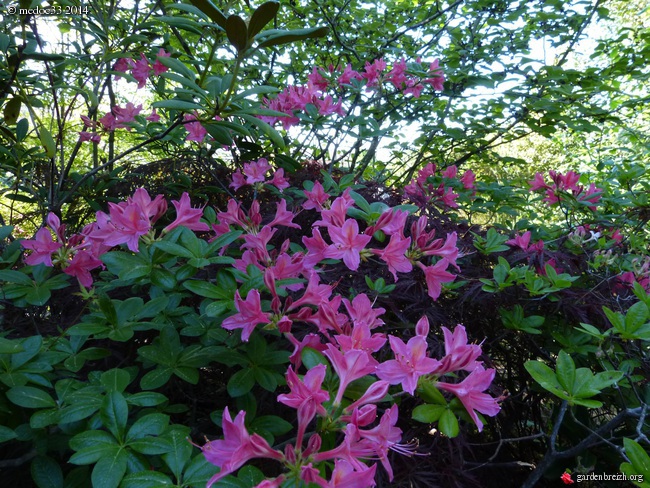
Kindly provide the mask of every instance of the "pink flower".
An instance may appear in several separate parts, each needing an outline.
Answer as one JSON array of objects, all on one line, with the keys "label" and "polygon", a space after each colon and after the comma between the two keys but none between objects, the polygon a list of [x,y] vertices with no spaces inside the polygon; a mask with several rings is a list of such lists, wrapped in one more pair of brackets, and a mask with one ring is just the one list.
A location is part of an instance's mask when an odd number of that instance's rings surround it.
[{"label": "pink flower", "polygon": [[171,200],[176,210],[176,219],[163,230],[164,232],[168,232],[179,226],[183,226],[195,231],[210,231],[208,224],[199,221],[203,214],[203,208],[192,208],[188,193],[184,192],[181,197],[180,201]]},{"label": "pink flower", "polygon": [[389,335],[390,344],[395,356],[395,360],[388,360],[378,365],[376,373],[378,377],[394,385],[398,384],[402,384],[403,390],[413,395],[420,376],[431,373],[439,367],[440,361],[427,357],[427,343],[424,337],[420,336],[412,337],[406,345],[401,339],[394,336]]},{"label": "pink flower", "polygon": [[339,459],[335,461],[335,466],[329,482],[325,485],[320,485],[326,488],[370,488],[376,486],[375,478],[376,464],[370,467],[361,468],[356,470],[354,466],[344,459]]},{"label": "pink flower", "polygon": [[127,203],[137,205],[143,213],[143,214],[149,218],[152,224],[156,222],[166,212],[168,207],[163,195],[159,194],[152,201],[147,191],[143,188],[137,188],[132,196],[127,198]]},{"label": "pink flower", "polygon": [[338,80],[339,85],[351,85],[351,80],[355,79],[358,80],[362,79],[362,75],[358,72],[352,69],[351,63],[348,63]]},{"label": "pink flower", "polygon": [[134,252],[138,252],[138,245],[139,237],[148,233],[151,228],[151,223],[148,217],[142,210],[139,205],[134,203],[117,205],[113,203],[109,203],[110,213],[110,217],[106,216],[103,212],[97,212],[98,222],[98,229],[93,232],[92,237],[94,238],[103,239],[105,245],[110,246],[114,246],[126,243],[129,249]]},{"label": "pink flower", "polygon": [[141,104],[136,107],[129,101],[124,109],[118,106],[113,107],[113,112],[115,119],[115,128],[125,128],[130,131],[131,127],[127,125],[135,120],[135,116],[136,116],[141,112],[142,108]]},{"label": "pink flower", "polygon": [[277,205],[276,212],[274,219],[267,226],[274,226],[281,225],[287,227],[297,228],[301,228],[299,224],[293,223],[293,219],[294,215],[292,212],[287,210],[287,200],[281,198]]},{"label": "pink flower", "polygon": [[164,57],[169,57],[172,55],[166,52],[163,48],[160,48],[157,54],[157,58],[155,62],[152,67],[155,75],[158,76],[170,69],[160,62],[159,58]]},{"label": "pink flower", "polygon": [[281,453],[272,449],[267,442],[258,434],[250,435],[245,426],[245,411],[240,411],[233,422],[226,406],[223,415],[223,425],[224,439],[208,442],[201,448],[207,461],[219,467],[221,471],[210,478],[205,488],[209,488],[218,481],[238,469],[251,459],[256,458],[270,458],[282,462],[284,458]]},{"label": "pink flower", "polygon": [[345,113],[342,107],[342,102],[341,98],[336,104],[333,102],[333,98],[329,95],[326,95],[323,100],[319,99],[314,100],[314,104],[317,108],[318,112],[321,116],[327,116],[335,113],[342,117],[346,114]]},{"label": "pink flower", "polygon": [[483,424],[476,414],[477,411],[485,415],[494,416],[501,410],[496,399],[487,394],[483,393],[491,384],[495,375],[495,369],[490,369],[486,370],[479,364],[462,382],[455,384],[450,384],[442,382],[437,382],[437,387],[450,392],[457,396],[478,428],[479,432],[482,432]]},{"label": "pink flower", "polygon": [[336,347],[331,344],[327,344],[327,348],[323,353],[330,361],[339,379],[339,388],[336,397],[334,401],[334,405],[339,405],[347,386],[353,381],[374,372],[378,363],[365,351],[354,349],[343,353]]},{"label": "pink flower", "polygon": [[87,288],[91,287],[93,282],[90,272],[92,270],[102,266],[102,262],[90,253],[84,250],[79,250],[75,254],[70,263],[64,270],[64,273],[77,278],[82,285]]},{"label": "pink flower", "polygon": [[544,178],[542,174],[538,172],[539,173],[536,173],[533,180],[527,181],[530,186],[532,191],[536,191],[542,189],[546,189],[550,187],[545,183]]},{"label": "pink flower", "polygon": [[380,80],[382,73],[386,69],[387,65],[382,59],[377,59],[371,64],[368,62],[365,63],[365,69],[363,75],[361,76],[367,80],[367,87],[373,87],[377,86]]},{"label": "pink flower", "polygon": [[463,370],[470,372],[481,364],[475,361],[481,355],[482,351],[480,345],[468,344],[466,331],[464,326],[459,325],[455,328],[453,333],[445,327],[442,327],[444,337],[445,349],[445,356],[441,359],[440,364],[435,373],[439,375],[454,371]]},{"label": "pink flower", "polygon": [[432,266],[425,266],[419,262],[417,264],[424,272],[428,290],[428,295],[433,298],[434,301],[437,300],[441,293],[442,289],[442,283],[453,282],[456,276],[446,271],[449,263],[446,259],[442,259]]},{"label": "pink flower", "polygon": [[387,311],[383,308],[373,308],[373,304],[365,293],[361,293],[353,298],[352,302],[346,299],[342,299],[347,310],[348,314],[353,321],[355,325],[363,324],[367,324],[371,330],[384,324],[383,320],[379,319],[378,317]]},{"label": "pink flower", "polygon": [[359,234],[359,228],[355,219],[348,219],[341,228],[333,226],[330,226],[328,230],[333,243],[325,252],[325,257],[338,259],[342,258],[347,267],[355,272],[358,268],[360,263],[360,253],[371,239],[371,236],[367,236],[363,234]]},{"label": "pink flower", "polygon": [[284,169],[279,167],[274,173],[272,179],[267,182],[267,183],[275,186],[281,192],[290,186],[288,179],[284,175]]},{"label": "pink flower", "polygon": [[111,113],[110,112],[101,117],[98,122],[102,125],[101,126],[107,131],[111,131],[117,128],[117,122],[115,116]]},{"label": "pink flower", "polygon": [[406,256],[405,254],[409,247],[411,242],[411,238],[402,238],[399,234],[395,233],[391,237],[389,244],[383,249],[374,249],[371,251],[385,261],[396,282],[398,281],[397,272],[410,272],[412,269],[412,264]]},{"label": "pink flower", "polygon": [[461,183],[462,183],[464,188],[467,189],[473,189],[476,178],[475,174],[470,170],[467,170],[460,179]]},{"label": "pink flower", "polygon": [[267,159],[261,157],[258,161],[254,162],[245,163],[244,166],[243,172],[246,177],[246,183],[251,184],[258,182],[264,182],[265,178],[265,174],[272,169]]},{"label": "pink flower", "polygon": [[422,80],[422,83],[426,83],[431,85],[436,91],[442,91],[444,88],[444,84],[445,78],[442,71],[439,67],[439,60],[437,59],[429,65],[429,69],[430,77],[426,79]]},{"label": "pink flower", "polygon": [[196,114],[185,114],[184,119],[186,121],[190,121],[189,123],[185,123],[185,128],[188,132],[186,139],[188,141],[202,142],[207,134],[207,131],[197,119]]},{"label": "pink flower", "polygon": [[308,76],[308,80],[311,85],[315,88],[319,90],[326,90],[328,87],[328,81],[321,75],[322,69],[318,67],[314,67],[312,71]]},{"label": "pink flower", "polygon": [[299,447],[301,446],[306,427],[311,421],[317,413],[323,417],[327,416],[327,412],[322,404],[330,398],[329,392],[320,388],[327,372],[325,364],[319,364],[308,371],[301,380],[290,366],[287,372],[287,385],[291,391],[289,394],[282,394],[278,396],[277,401],[293,408],[297,409],[299,429],[295,445]]},{"label": "pink flower", "polygon": [[246,185],[247,185],[246,179],[239,169],[237,169],[232,175],[232,182],[229,186],[233,188],[236,191],[240,188]]},{"label": "pink flower", "polygon": [[132,75],[138,82],[138,88],[143,88],[145,85],[150,73],[151,67],[148,60],[144,54],[142,54],[139,60],[132,63]]},{"label": "pink flower", "polygon": [[302,205],[305,210],[314,209],[322,210],[323,206],[322,205],[329,199],[330,195],[324,192],[324,189],[320,182],[317,181],[313,186],[312,191],[304,190],[303,192],[307,198],[307,199]]},{"label": "pink flower", "polygon": [[121,73],[125,73],[129,67],[132,60],[129,58],[119,58],[117,62],[113,65],[113,71],[119,72]]},{"label": "pink flower", "polygon": [[242,341],[247,342],[256,325],[261,323],[266,324],[270,323],[270,314],[262,312],[261,307],[261,298],[258,290],[252,289],[248,294],[245,301],[241,298],[238,289],[235,294],[235,306],[239,313],[225,319],[222,324],[223,328],[229,330],[242,329]]},{"label": "pink flower", "polygon": [[531,232],[527,231],[522,236],[518,235],[513,239],[506,241],[506,244],[514,247],[518,247],[524,251],[527,251],[528,249],[531,237]]},{"label": "pink flower", "polygon": [[147,121],[152,122],[159,122],[160,118],[161,118],[159,114],[157,114],[156,110],[154,107],[151,114],[145,118]]},{"label": "pink flower", "polygon": [[21,244],[24,248],[34,251],[25,259],[25,263],[29,265],[36,265],[41,263],[51,267],[53,266],[52,259],[52,253],[53,253],[63,246],[63,244],[59,242],[54,242],[49,229],[43,226],[36,234],[34,240],[22,240]]},{"label": "pink flower", "polygon": [[92,132],[81,131],[79,134],[81,143],[82,142],[91,142],[95,144],[97,144],[102,141],[101,140],[101,134]]},{"label": "pink flower", "polygon": [[452,165],[448,167],[441,173],[442,177],[451,179],[455,179],[457,176],[457,167],[456,165]]},{"label": "pink flower", "polygon": [[388,474],[389,481],[393,480],[393,471],[387,456],[389,449],[410,456],[413,454],[413,446],[398,444],[402,436],[402,430],[395,426],[399,416],[397,405],[393,405],[390,409],[386,410],[382,416],[379,425],[372,429],[368,430],[358,430],[362,439],[369,441],[369,445],[381,462]]},{"label": "pink flower", "polygon": [[329,246],[324,240],[318,228],[313,228],[312,233],[312,237],[303,236],[302,241],[307,250],[303,263],[306,269],[313,269],[319,262],[325,258],[325,253]]}]

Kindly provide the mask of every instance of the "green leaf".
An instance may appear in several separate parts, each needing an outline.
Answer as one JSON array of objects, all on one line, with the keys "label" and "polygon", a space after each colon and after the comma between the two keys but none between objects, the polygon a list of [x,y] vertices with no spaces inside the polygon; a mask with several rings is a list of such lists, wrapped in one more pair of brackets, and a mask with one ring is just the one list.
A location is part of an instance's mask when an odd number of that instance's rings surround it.
[{"label": "green leaf", "polygon": [[31,475],[38,488],[63,488],[64,480],[62,470],[58,463],[48,456],[38,456],[32,461],[31,468]]},{"label": "green leaf", "polygon": [[19,116],[22,103],[21,98],[14,96],[5,104],[3,111],[4,120],[5,124],[10,125],[15,124]]},{"label": "green leaf", "polygon": [[129,373],[125,370],[114,368],[101,374],[100,381],[101,385],[109,392],[116,392],[123,393],[131,380]]},{"label": "green leaf", "polygon": [[239,53],[245,51],[248,45],[248,28],[245,21],[240,17],[236,15],[231,15],[227,18],[225,28],[227,36],[231,44],[236,48]]},{"label": "green leaf", "polygon": [[441,415],[438,423],[438,427],[441,432],[445,435],[451,438],[456,437],[459,432],[459,426],[458,421],[456,417],[451,410],[446,409]]},{"label": "green leaf", "polygon": [[248,26],[248,36],[250,40],[256,35],[272,20],[276,17],[279,7],[279,2],[275,1],[269,1],[259,6],[254,12]]},{"label": "green leaf", "polygon": [[226,18],[222,12],[209,0],[190,0],[192,4],[199,8],[203,12],[208,15],[213,22],[219,26],[224,29],[226,28]]},{"label": "green leaf", "polygon": [[145,390],[150,390],[158,388],[164,385],[171,377],[173,373],[173,369],[170,367],[157,367],[157,368],[149,372],[142,377],[140,384],[141,388]]},{"label": "green leaf", "polygon": [[562,388],[558,381],[554,371],[546,365],[540,361],[532,360],[524,364],[525,368],[534,380],[547,390],[557,395],[558,392],[562,392]]},{"label": "green leaf", "polygon": [[235,373],[229,380],[227,386],[227,391],[231,397],[239,397],[249,392],[253,387],[255,383],[255,374],[253,368],[246,368]]},{"label": "green leaf", "polygon": [[0,443],[2,443],[15,438],[17,437],[17,435],[15,431],[5,426],[0,426]]},{"label": "green leaf", "polygon": [[50,395],[44,391],[38,388],[27,386],[16,386],[7,391],[6,394],[7,398],[13,403],[25,408],[40,408],[55,407],[56,403]]},{"label": "green leaf", "polygon": [[638,442],[628,438],[624,438],[625,454],[629,459],[637,474],[643,474],[646,480],[650,479],[650,457],[646,451],[641,446]]},{"label": "green leaf", "polygon": [[448,405],[444,397],[438,388],[430,382],[425,380],[421,380],[418,386],[417,391],[418,395],[424,400],[429,403],[441,405]]},{"label": "green leaf", "polygon": [[103,424],[117,439],[122,439],[125,431],[128,419],[128,405],[123,395],[119,392],[115,391],[110,391],[104,399],[100,411],[100,416]]},{"label": "green leaf", "polygon": [[128,458],[126,451],[122,450],[118,450],[111,454],[101,457],[93,469],[91,479],[93,488],[118,488],[126,471]]},{"label": "green leaf", "polygon": [[639,329],[646,321],[648,317],[649,313],[648,307],[645,303],[641,302],[637,302],[629,308],[626,314],[625,319],[625,330],[629,333],[633,333]]},{"label": "green leaf", "polygon": [[293,30],[268,30],[261,33],[255,38],[262,41],[256,47],[261,48],[271,47],[307,39],[323,37],[329,33],[329,27],[315,27],[313,28],[309,28]]},{"label": "green leaf", "polygon": [[167,453],[163,455],[163,459],[174,475],[178,479],[180,479],[183,469],[191,457],[192,451],[192,446],[187,440],[189,433],[189,429],[181,426],[175,426],[164,436],[170,441],[171,450]]},{"label": "green leaf", "polygon": [[292,424],[277,416],[270,415],[256,417],[250,424],[251,429],[255,431],[263,430],[268,432],[275,436],[283,435],[289,432],[293,428]]},{"label": "green leaf", "polygon": [[284,140],[276,130],[267,123],[256,117],[251,115],[245,114],[236,114],[245,120],[249,123],[257,127],[275,144],[278,148],[283,149],[285,146]]},{"label": "green leaf", "polygon": [[189,101],[178,99],[174,99],[170,100],[166,100],[155,102],[152,105],[153,108],[159,108],[175,110],[182,111],[186,111],[203,110],[205,107],[197,103]]},{"label": "green leaf", "polygon": [[134,440],[143,438],[143,437],[151,435],[156,436],[160,435],[167,428],[169,421],[169,416],[159,413],[153,413],[144,416],[139,419],[130,427],[125,440],[128,443]]},{"label": "green leaf", "polygon": [[122,481],[121,488],[160,488],[169,486],[170,487],[175,485],[168,476],[160,472],[149,470],[134,473],[132,473],[125,476]]},{"label": "green leaf", "polygon": [[575,380],[576,378],[576,370],[575,365],[570,355],[563,350],[560,350],[558,356],[556,366],[556,373],[557,379],[562,387],[570,394],[572,394]]},{"label": "green leaf", "polygon": [[438,421],[443,413],[449,411],[446,406],[437,404],[425,404],[417,406],[413,411],[412,416],[414,420],[424,423],[432,423]]}]

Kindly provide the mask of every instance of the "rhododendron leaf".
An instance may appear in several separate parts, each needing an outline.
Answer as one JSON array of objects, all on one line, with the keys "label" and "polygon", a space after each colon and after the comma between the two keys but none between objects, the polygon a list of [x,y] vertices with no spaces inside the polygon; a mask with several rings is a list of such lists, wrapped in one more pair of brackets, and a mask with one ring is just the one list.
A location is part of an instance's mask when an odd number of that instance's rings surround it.
[{"label": "rhododendron leaf", "polygon": [[244,52],[248,45],[248,28],[245,21],[240,17],[236,15],[231,15],[227,18],[225,27],[227,36],[230,42],[237,50],[240,56]]},{"label": "rhododendron leaf", "polygon": [[222,12],[209,0],[190,0],[192,4],[199,8],[203,12],[209,16],[213,21],[215,23],[225,30],[226,26],[226,18]]},{"label": "rhododendron leaf", "polygon": [[261,40],[257,47],[260,48],[270,47],[307,39],[322,37],[328,34],[330,28],[326,27],[313,27],[315,28],[310,28],[291,30],[279,30],[275,29],[262,32],[255,37],[257,40]]},{"label": "rhododendron leaf", "polygon": [[417,391],[419,396],[424,400],[430,403],[441,405],[448,405],[444,397],[438,388],[434,385],[425,379],[421,378],[418,385]]},{"label": "rhododendron leaf", "polygon": [[533,378],[538,383],[544,388],[556,394],[559,391],[563,391],[558,381],[554,371],[549,367],[540,361],[534,360],[526,362],[524,366],[528,372]]},{"label": "rhododendron leaf", "polygon": [[638,330],[641,326],[645,324],[650,314],[648,308],[646,304],[642,302],[638,302],[631,306],[626,313],[625,318],[625,328],[627,333],[633,333]]},{"label": "rhododendron leaf", "polygon": [[231,397],[238,397],[246,394],[252,389],[255,383],[255,373],[253,368],[245,368],[235,373],[229,380],[227,384],[227,391]]},{"label": "rhododendron leaf", "polygon": [[222,127],[216,123],[203,124],[205,128],[212,137],[218,142],[226,146],[233,146],[233,140],[230,134],[226,128]]},{"label": "rhododendron leaf", "polygon": [[279,2],[275,1],[269,1],[259,6],[254,12],[250,20],[248,27],[248,37],[252,39],[256,35],[272,20],[274,19],[277,14],[279,7]]},{"label": "rhododendron leaf", "polygon": [[423,405],[419,405],[413,409],[413,420],[416,420],[425,424],[430,424],[437,421],[443,413],[449,411],[446,405],[432,405],[427,404]]},{"label": "rhododendron leaf", "polygon": [[438,429],[445,435],[451,438],[456,437],[459,433],[459,426],[457,418],[451,410],[447,409],[440,415],[438,422]]},{"label": "rhododendron leaf", "polygon": [[259,129],[280,149],[282,149],[286,146],[284,140],[280,134],[267,123],[256,117],[246,114],[236,114],[245,120],[252,125],[256,126]]},{"label": "rhododendron leaf", "polygon": [[[122,483],[120,486],[123,488],[161,488],[174,486],[173,482],[166,474],[151,470],[147,470],[128,474],[122,479]],[[140,452],[137,448],[136,451]]]},{"label": "rhododendron leaf", "polygon": [[39,137],[42,144],[46,152],[47,158],[53,158],[56,153],[56,145],[51,133],[45,128],[41,127],[38,132],[39,132]]},{"label": "rhododendron leaf", "polygon": [[204,108],[203,106],[194,102],[185,100],[177,99],[173,99],[169,100],[165,100],[153,103],[152,106],[154,108],[164,108],[173,110],[186,111],[200,110]]},{"label": "rhododendron leaf", "polygon": [[305,347],[302,351],[301,356],[302,361],[309,370],[319,364],[323,364],[329,367],[329,363],[325,357],[318,351],[314,349],[309,347]]},{"label": "rhododendron leaf", "polygon": [[563,350],[560,350],[557,360],[556,367],[556,375],[560,384],[570,395],[573,390],[574,384],[576,380],[576,370],[574,362],[570,355]]}]

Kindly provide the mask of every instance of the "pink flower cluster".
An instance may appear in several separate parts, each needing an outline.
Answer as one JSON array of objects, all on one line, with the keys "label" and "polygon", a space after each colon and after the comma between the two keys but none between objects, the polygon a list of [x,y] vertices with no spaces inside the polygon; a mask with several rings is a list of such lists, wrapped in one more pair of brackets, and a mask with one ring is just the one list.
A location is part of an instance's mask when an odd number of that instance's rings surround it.
[{"label": "pink flower cluster", "polygon": [[290,186],[288,180],[284,177],[284,168],[279,168],[273,172],[272,178],[266,179],[266,173],[273,169],[266,158],[261,158],[257,161],[252,161],[243,164],[243,175],[241,170],[237,169],[233,174],[232,178],[232,182],[229,186],[234,188],[235,191],[244,186],[249,185],[258,186],[264,184],[269,184],[274,186],[281,192]]},{"label": "pink flower cluster", "polygon": [[[47,220],[47,226],[40,229],[36,234],[34,239],[21,241],[22,246],[33,252],[24,259],[27,265],[44,264],[48,266],[60,265],[64,273],[76,277],[84,287],[92,286],[92,277],[90,271],[103,265],[99,257],[113,247],[124,244],[133,252],[138,252],[140,237],[151,235],[153,224],[168,210],[163,195],[159,195],[152,201],[146,189],[140,188],[125,202],[109,203],[109,213],[97,212],[95,221],[89,224],[79,233],[66,238],[64,225],[55,214],[49,213]],[[188,193],[183,193],[179,201],[171,201],[176,210],[176,219],[162,230],[167,233],[180,225],[196,231],[209,231],[208,225],[199,220],[203,213],[202,209],[191,207]],[[50,231],[54,232],[55,241]]]},{"label": "pink flower cluster", "polygon": [[463,189],[468,190],[474,190],[475,177],[474,173],[470,170],[465,171],[462,177],[458,178],[458,168],[454,165],[450,166],[443,171],[438,178],[435,174],[437,169],[435,163],[430,163],[418,172],[418,176],[411,181],[404,189],[406,197],[421,207],[428,203],[432,203],[446,207],[457,208],[456,200],[460,195],[454,192],[454,188],[452,185],[455,181],[459,181]]},{"label": "pink flower cluster", "polygon": [[[385,311],[373,308],[367,296],[360,294],[351,303],[343,298],[347,310],[336,333],[327,340],[324,335],[309,334],[302,343],[323,352],[330,365],[320,364],[310,369],[301,377],[296,371],[301,365],[294,358],[287,372],[288,393],[280,394],[277,401],[296,410],[298,419],[298,432],[295,443],[286,445],[284,452],[274,449],[257,434],[250,435],[244,424],[245,411],[240,411],[233,422],[227,407],[223,417],[224,439],[206,443],[202,448],[207,460],[221,469],[207,482],[209,487],[253,458],[274,459],[286,467],[287,473],[261,483],[258,487],[280,486],[287,481],[311,483],[321,487],[375,487],[376,464],[368,466],[367,462],[378,459],[392,481],[393,473],[388,454],[391,450],[407,456],[417,455],[417,443],[401,444],[402,430],[396,426],[399,416],[397,404],[386,409],[379,416],[377,404],[384,401],[390,385],[400,385],[404,391],[413,395],[422,376],[458,398],[481,432],[483,424],[477,413],[494,416],[501,410],[496,399],[485,392],[494,379],[495,371],[484,367],[477,359],[482,353],[480,345],[468,344],[465,328],[460,324],[452,331],[443,327],[445,354],[440,360],[428,357],[429,320],[424,316],[416,325],[416,334],[406,344],[396,336],[388,335],[394,358],[380,364],[372,355],[386,343],[386,335],[371,331],[384,323],[377,317]],[[305,446],[306,429],[318,417],[335,426],[343,435],[339,444],[321,452],[322,441],[319,433],[312,433]],[[359,398],[351,402],[344,399],[346,389],[352,382],[369,375],[375,375],[380,379],[371,384]],[[334,397],[323,386],[328,367],[332,368],[339,380]],[[437,379],[452,372],[455,377],[462,371],[468,373],[461,381],[450,383]],[[327,461],[335,463],[328,480],[323,477],[325,473],[319,464]],[[320,298],[326,300],[332,288],[320,284]],[[305,293],[316,307],[315,290]]]},{"label": "pink flower cluster", "polygon": [[419,97],[427,84],[432,86],[434,90],[442,91],[445,79],[437,59],[429,65],[428,77],[422,78],[409,74],[406,62],[403,58],[396,62],[391,70],[387,72],[387,63],[382,59],[377,59],[371,63],[366,62],[363,72],[359,72],[352,69],[352,65],[348,64],[342,71],[331,66],[327,70],[320,67],[314,67],[308,78],[307,86],[289,86],[273,99],[264,99],[264,103],[269,109],[285,113],[286,117],[278,116],[265,116],[259,117],[270,124],[280,121],[286,130],[299,123],[300,119],[296,116],[296,112],[305,112],[308,104],[313,105],[321,117],[336,114],[343,117],[346,111],[343,107],[343,100],[339,98],[335,104],[333,97],[325,92],[331,88],[341,90],[349,89],[353,80],[365,81],[366,90],[375,88],[386,82],[391,83],[397,91]]},{"label": "pink flower cluster", "polygon": [[[124,128],[131,130],[131,123],[135,121],[135,117],[142,111],[142,105],[135,106],[132,102],[128,102],[125,107],[114,106],[111,111],[102,116],[99,120],[95,121],[86,116],[81,116],[85,128],[79,133],[81,142],[91,142],[97,144],[101,141],[103,133],[111,132],[117,129]],[[157,54],[157,60],[152,64],[143,53],[137,61],[130,58],[120,58],[113,67],[113,71],[124,73],[131,69],[131,75],[138,81],[138,88],[143,88],[151,75],[157,76],[169,70],[158,59],[171,56],[162,47]],[[145,119],[150,122],[157,122],[161,119],[154,108],[151,113]]]},{"label": "pink flower cluster", "polygon": [[[546,194],[544,200],[550,206],[557,204],[561,201],[565,200],[567,195],[571,195],[576,200],[580,202],[587,202],[595,204],[600,200],[602,189],[596,187],[593,183],[586,189],[582,186],[578,184],[580,175],[572,171],[563,174],[552,170],[549,173],[552,183],[547,185],[541,173],[536,173],[534,179],[528,182],[532,191],[545,190]],[[590,205],[589,210],[596,211],[595,205]]]}]

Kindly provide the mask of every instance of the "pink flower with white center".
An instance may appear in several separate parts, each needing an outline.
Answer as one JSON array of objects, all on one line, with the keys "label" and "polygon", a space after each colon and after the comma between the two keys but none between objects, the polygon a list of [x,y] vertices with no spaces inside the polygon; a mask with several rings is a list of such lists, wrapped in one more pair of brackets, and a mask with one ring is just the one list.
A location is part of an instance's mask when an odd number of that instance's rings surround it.
[{"label": "pink flower with white center", "polygon": [[351,302],[347,299],[343,299],[344,304],[350,317],[355,325],[367,324],[371,330],[384,324],[384,322],[378,317],[387,311],[383,308],[373,308],[373,304],[365,293],[359,293]]},{"label": "pink flower with white center", "polygon": [[191,207],[190,197],[187,192],[184,192],[181,197],[180,201],[171,200],[176,210],[176,218],[173,222],[163,229],[163,232],[168,232],[179,226],[183,226],[195,231],[209,231],[210,227],[206,223],[200,222],[203,212],[203,208],[195,208]]},{"label": "pink flower with white center", "polygon": [[401,339],[394,336],[389,335],[390,344],[395,356],[395,360],[388,360],[378,365],[376,373],[379,378],[388,382],[394,385],[401,383],[403,390],[413,395],[419,379],[423,375],[429,374],[438,368],[440,364],[438,360],[427,357],[427,341],[421,336],[412,337],[406,345]]},{"label": "pink flower with white center", "polygon": [[317,181],[313,186],[312,191],[304,190],[303,192],[308,199],[302,204],[303,208],[307,210],[312,209],[323,210],[323,204],[329,199],[330,195],[325,192],[323,187],[320,182]]},{"label": "pink flower with white center", "polygon": [[353,381],[374,372],[378,362],[369,354],[365,351],[357,350],[351,350],[343,353],[336,347],[331,344],[327,344],[327,348],[323,353],[330,361],[334,369],[338,376],[340,382],[338,391],[334,401],[334,405],[338,406],[348,385]]},{"label": "pink flower with white center", "polygon": [[383,249],[372,249],[371,253],[378,255],[381,259],[385,261],[396,282],[398,281],[397,272],[410,272],[413,268],[412,264],[405,254],[409,247],[412,239],[409,237],[405,239],[401,237],[397,233],[392,235],[388,245]]},{"label": "pink flower with white center", "polygon": [[440,364],[435,373],[439,375],[455,371],[462,370],[470,372],[477,368],[482,363],[475,361],[482,353],[480,345],[468,344],[465,327],[459,324],[452,333],[448,328],[442,327],[444,337],[445,351],[445,356],[440,360]]},{"label": "pink flower with white center", "polygon": [[91,287],[93,282],[90,271],[99,267],[104,266],[102,262],[90,253],[84,250],[78,250],[75,254],[68,266],[64,269],[64,273],[77,278],[82,285],[87,288]]},{"label": "pink flower with white center", "polygon": [[29,256],[25,258],[25,263],[28,265],[44,264],[51,267],[53,266],[52,259],[52,254],[63,246],[63,244],[59,242],[54,242],[49,229],[43,226],[36,234],[33,240],[22,240],[21,243],[22,247],[33,251]]},{"label": "pink flower with white center", "polygon": [[446,271],[449,263],[446,259],[442,259],[432,266],[426,266],[419,262],[417,264],[424,272],[428,290],[428,294],[434,301],[438,299],[442,291],[442,283],[454,282],[456,276]]},{"label": "pink flower with white center", "polygon": [[132,66],[132,70],[131,74],[138,82],[138,89],[142,88],[146,85],[146,81],[148,80],[151,69],[151,65],[150,65],[148,60],[144,54],[141,54],[140,60],[135,61],[131,61]]},{"label": "pink flower with white center", "polygon": [[289,181],[284,175],[284,169],[279,167],[274,173],[272,178],[266,183],[273,185],[281,192],[285,189],[290,187]]},{"label": "pink flower with white center", "polygon": [[348,219],[341,228],[333,226],[329,226],[328,230],[333,243],[329,246],[325,252],[325,257],[339,259],[343,259],[343,261],[350,270],[356,271],[360,263],[360,251],[363,250],[371,239],[371,236],[360,234],[358,224],[355,219]]},{"label": "pink flower with white center", "polygon": [[260,182],[264,182],[266,173],[272,169],[267,159],[261,157],[258,161],[254,162],[244,163],[244,167],[243,172],[246,177],[246,182],[249,184]]},{"label": "pink flower with white center", "polygon": [[252,332],[258,324],[266,324],[270,323],[270,314],[262,312],[261,307],[261,298],[258,290],[254,289],[248,292],[246,300],[242,300],[238,289],[235,294],[235,306],[239,313],[225,319],[222,324],[223,328],[229,330],[242,329],[241,339],[247,343]]},{"label": "pink flower with white center", "polygon": [[235,472],[248,461],[255,458],[269,458],[281,462],[285,459],[281,453],[271,448],[267,442],[258,434],[250,435],[245,426],[245,411],[241,410],[233,421],[226,406],[223,415],[223,425],[224,439],[208,442],[201,448],[207,461],[221,468],[219,472],[210,478],[205,488],[211,488],[215,483],[229,474]]},{"label": "pink flower with white center", "polygon": [[291,391],[289,394],[282,394],[278,396],[277,401],[293,408],[297,409],[299,427],[297,437],[296,446],[301,447],[305,431],[308,425],[317,413],[323,417],[327,416],[327,412],[321,403],[328,401],[330,397],[329,392],[321,388],[326,372],[326,366],[323,364],[319,364],[308,371],[301,380],[290,366],[287,372],[287,385]]},{"label": "pink flower with white center", "polygon": [[344,459],[339,459],[335,461],[335,466],[330,481],[325,484],[319,485],[324,488],[370,488],[376,486],[375,478],[376,468],[376,463],[369,467],[362,468],[357,470],[354,466]]},{"label": "pink flower with white center", "polygon": [[162,48],[160,48],[157,54],[157,58],[155,62],[152,67],[154,74],[158,76],[165,72],[169,70],[169,68],[160,62],[160,58],[170,57],[172,53],[168,53]]},{"label": "pink flower with white center", "polygon": [[480,433],[483,428],[483,424],[476,413],[477,411],[485,415],[494,416],[501,410],[496,399],[483,392],[489,387],[493,380],[495,375],[495,370],[491,369],[485,370],[483,366],[479,365],[461,382],[456,384],[452,384],[441,382],[436,383],[438,388],[453,393],[463,404],[468,413],[477,426]]},{"label": "pink flower with white center", "polygon": [[207,131],[197,119],[196,114],[185,114],[184,119],[185,121],[189,121],[189,123],[185,123],[185,129],[189,132],[185,139],[188,141],[203,142],[207,133]]}]

